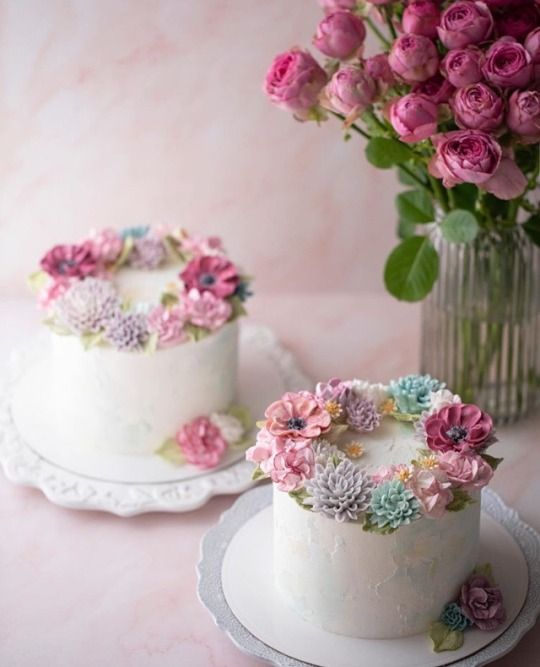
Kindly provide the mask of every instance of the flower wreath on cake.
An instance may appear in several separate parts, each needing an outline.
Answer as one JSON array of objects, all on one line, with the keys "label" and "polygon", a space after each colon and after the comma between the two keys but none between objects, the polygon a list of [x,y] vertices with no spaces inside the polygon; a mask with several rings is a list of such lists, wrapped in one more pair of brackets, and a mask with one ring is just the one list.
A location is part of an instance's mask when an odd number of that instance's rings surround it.
[{"label": "flower wreath on cake", "polygon": [[[315,391],[288,392],[266,409],[264,421],[260,421],[256,444],[247,450],[245,457],[256,465],[253,479],[269,478],[278,490],[287,493],[305,510],[323,515],[338,522],[356,522],[363,531],[387,535],[422,518],[438,520],[450,512],[457,513],[476,501],[477,493],[492,480],[494,471],[502,460],[488,454],[486,449],[496,441],[492,418],[476,405],[464,403],[441,382],[428,375],[407,375],[384,385],[358,380],[344,381],[334,378],[324,383],[318,383]],[[485,565],[477,569],[464,584],[458,599],[447,604],[429,632],[436,651],[457,649],[463,642],[463,631],[469,627],[492,630],[505,620],[501,593],[494,583],[489,566]],[[379,429],[384,420],[395,420],[411,424],[411,437],[418,441],[417,456],[407,463],[384,465],[371,469],[360,464],[365,453],[362,437]]]}]

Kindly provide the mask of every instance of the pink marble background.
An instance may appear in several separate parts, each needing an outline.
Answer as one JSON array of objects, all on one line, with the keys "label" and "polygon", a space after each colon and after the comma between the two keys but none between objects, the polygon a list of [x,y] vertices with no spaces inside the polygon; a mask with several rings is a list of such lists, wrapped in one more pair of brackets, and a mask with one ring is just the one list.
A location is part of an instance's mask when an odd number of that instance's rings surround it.
[{"label": "pink marble background", "polygon": [[4,242],[0,247],[0,295],[25,293],[24,279],[46,248],[57,241],[77,240],[91,228],[163,221],[178,222],[191,229],[223,234],[233,256],[257,276],[257,291],[382,290],[382,264],[394,242],[395,215],[393,209],[394,174],[372,170],[364,160],[362,139],[344,143],[337,123],[301,125],[267,102],[260,87],[266,68],[276,53],[298,43],[308,45],[321,12],[316,0],[0,0],[0,183],[0,225]]}]

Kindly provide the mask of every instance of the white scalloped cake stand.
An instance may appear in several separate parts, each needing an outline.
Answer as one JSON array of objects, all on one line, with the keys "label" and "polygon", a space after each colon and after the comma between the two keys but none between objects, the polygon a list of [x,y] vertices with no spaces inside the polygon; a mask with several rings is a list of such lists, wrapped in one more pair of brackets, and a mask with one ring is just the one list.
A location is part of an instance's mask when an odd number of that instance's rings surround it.
[{"label": "white scalloped cake stand", "polygon": [[241,650],[268,663],[282,667],[395,667],[436,667],[450,664],[461,667],[476,667],[486,664],[510,651],[534,624],[540,610],[540,535],[519,519],[515,511],[507,507],[493,491],[486,489],[482,498],[481,543],[480,562],[490,562],[504,595],[508,621],[496,632],[466,631],[464,647],[457,651],[436,654],[432,652],[427,634],[391,640],[364,640],[341,636],[318,629],[301,618],[284,604],[274,590],[272,579],[272,528],[271,487],[266,485],[247,492],[222,516],[220,523],[209,531],[203,540],[201,561],[198,566],[199,582],[198,591],[200,600],[209,610],[218,626],[223,629]]},{"label": "white scalloped cake stand", "polygon": [[[251,486],[252,465],[245,461],[243,451],[232,451],[219,468],[211,471],[201,471],[191,466],[176,467],[159,457],[114,455],[102,452],[85,452],[55,436],[54,427],[47,421],[46,396],[48,339],[43,335],[29,347],[17,351],[13,356],[0,397],[0,462],[8,479],[16,483],[37,487],[54,503],[74,509],[97,509],[124,516],[129,516],[152,511],[188,511],[198,508],[214,495],[240,493]],[[255,419],[259,418],[268,404],[284,391],[304,388],[312,383],[300,370],[293,355],[282,346],[270,330],[260,325],[244,324],[241,328],[238,402],[248,407]]]}]

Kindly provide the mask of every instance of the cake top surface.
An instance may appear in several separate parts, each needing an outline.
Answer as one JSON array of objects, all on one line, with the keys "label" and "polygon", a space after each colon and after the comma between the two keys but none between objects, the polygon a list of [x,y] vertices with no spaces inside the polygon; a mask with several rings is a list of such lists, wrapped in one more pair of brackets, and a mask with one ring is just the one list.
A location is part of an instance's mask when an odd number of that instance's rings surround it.
[{"label": "cake top surface", "polygon": [[460,511],[474,500],[475,492],[489,483],[500,460],[488,455],[486,449],[496,441],[492,418],[476,405],[464,403],[438,380],[428,375],[409,375],[391,381],[388,385],[374,384],[361,380],[342,381],[335,378],[317,385],[315,391],[288,392],[267,408],[255,444],[245,456],[257,466],[253,478],[270,478],[278,489],[288,494],[306,510],[320,513],[336,520],[360,522],[365,530],[383,533],[391,532],[424,516],[433,519],[441,518],[448,512]]},{"label": "cake top surface", "polygon": [[108,346],[121,351],[152,351],[191,341],[196,341],[218,330],[244,313],[244,303],[251,294],[248,280],[228,257],[220,238],[190,235],[184,229],[162,225],[154,227],[133,227],[117,230],[110,228],[93,232],[79,244],[55,245],[41,258],[39,270],[30,276],[29,283],[38,296],[38,304],[48,313],[45,322],[56,334],[78,336],[85,347]]}]

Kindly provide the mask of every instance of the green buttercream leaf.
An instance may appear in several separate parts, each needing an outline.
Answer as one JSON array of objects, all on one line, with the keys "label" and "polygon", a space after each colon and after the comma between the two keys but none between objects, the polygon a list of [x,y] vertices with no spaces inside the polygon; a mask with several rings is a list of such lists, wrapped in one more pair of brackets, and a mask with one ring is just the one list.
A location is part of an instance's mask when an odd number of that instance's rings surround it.
[{"label": "green buttercream leaf", "polygon": [[103,332],[100,332],[94,333],[86,333],[81,335],[80,339],[84,349],[88,350],[100,344],[103,338]]},{"label": "green buttercream leaf", "polygon": [[243,303],[239,297],[234,296],[229,299],[229,303],[231,304],[232,308],[232,313],[230,319],[231,321],[239,317],[243,316],[247,314],[247,312]]},{"label": "green buttercream leaf", "polygon": [[32,291],[37,292],[45,287],[50,278],[48,274],[44,271],[40,270],[32,273],[28,276],[27,281],[29,286]]},{"label": "green buttercream leaf", "polygon": [[186,263],[188,258],[182,251],[179,243],[173,236],[167,235],[164,240],[165,245],[168,253],[171,257],[179,262]]},{"label": "green buttercream leaf", "polygon": [[185,464],[185,460],[181,450],[178,444],[174,438],[167,438],[162,444],[156,453],[164,459],[173,465],[178,466]]},{"label": "green buttercream leaf", "polygon": [[201,327],[199,327],[190,323],[189,323],[184,326],[184,329],[191,339],[196,342],[202,340],[211,334],[211,330]]},{"label": "green buttercream leaf", "polygon": [[54,318],[46,318],[43,322],[48,328],[56,334],[65,336],[74,334],[71,331],[61,324],[57,322]]},{"label": "green buttercream leaf", "polygon": [[122,250],[120,254],[116,260],[111,267],[113,271],[117,270],[121,267],[126,263],[133,248],[134,244],[134,238],[131,236],[127,236],[124,240]]},{"label": "green buttercream leaf", "polygon": [[397,528],[392,528],[390,525],[382,527],[377,524],[371,520],[371,516],[368,514],[366,514],[364,520],[363,526],[362,527],[363,531],[368,532],[384,535],[391,534],[397,530]]},{"label": "green buttercream leaf", "polygon": [[253,420],[250,411],[245,406],[239,405],[232,405],[227,412],[230,415],[234,417],[240,421],[245,431],[250,431],[253,427]]},{"label": "green buttercream leaf", "polygon": [[429,631],[429,635],[433,643],[433,650],[436,652],[451,651],[459,649],[463,645],[464,639],[463,632],[458,630],[452,630],[443,623],[439,621],[432,623]]},{"label": "green buttercream leaf", "polygon": [[324,439],[331,443],[335,443],[340,437],[342,435],[348,431],[349,429],[348,425],[344,424],[333,424],[330,430],[324,434]]},{"label": "green buttercream leaf", "polygon": [[168,292],[163,292],[161,296],[160,301],[161,305],[167,308],[176,305],[179,301],[179,297],[175,294]]},{"label": "green buttercream leaf", "polygon": [[487,454],[483,453],[482,452],[481,456],[490,466],[494,471],[495,471],[502,462],[505,459],[501,458],[497,458]]},{"label": "green buttercream leaf", "polygon": [[253,481],[257,481],[260,479],[266,478],[267,474],[263,472],[259,465],[257,466],[253,472],[252,475],[252,479]]},{"label": "green buttercream leaf", "polygon": [[157,332],[153,332],[149,337],[144,347],[144,351],[149,354],[153,354],[157,349],[159,337]]},{"label": "green buttercream leaf", "polygon": [[391,413],[392,417],[398,421],[403,422],[413,422],[418,421],[421,415],[417,414],[404,413],[397,411]]},{"label": "green buttercream leaf", "polygon": [[452,489],[453,496],[453,500],[446,506],[446,510],[450,511],[455,512],[463,510],[466,506],[474,502],[468,493],[468,492],[460,488]]},{"label": "green buttercream leaf", "polygon": [[288,495],[295,500],[295,501],[301,508],[306,510],[311,511],[310,507],[304,504],[305,500],[310,497],[306,490],[303,488],[293,491],[289,492]]},{"label": "green buttercream leaf", "polygon": [[478,574],[483,576],[487,578],[493,586],[495,584],[494,575],[493,577],[492,567],[490,563],[486,563],[478,565],[474,568],[474,574]]}]

